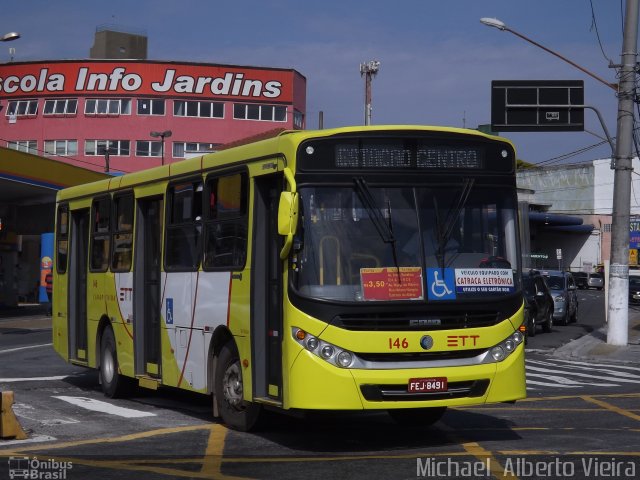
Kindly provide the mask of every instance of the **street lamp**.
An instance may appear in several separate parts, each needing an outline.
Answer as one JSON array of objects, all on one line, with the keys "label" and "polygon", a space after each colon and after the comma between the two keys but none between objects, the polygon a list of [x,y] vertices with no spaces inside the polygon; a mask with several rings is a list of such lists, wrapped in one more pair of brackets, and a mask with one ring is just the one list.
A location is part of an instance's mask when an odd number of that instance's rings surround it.
[{"label": "street lamp", "polygon": [[20,38],[20,34],[16,32],[9,32],[1,37],[0,40],[0,41],[5,42],[16,40],[19,38]]},{"label": "street lamp", "polygon": [[165,138],[170,137],[171,137],[173,131],[167,130],[161,132],[155,131],[150,132],[150,136],[156,138],[160,137],[161,139],[161,153],[162,163],[160,164],[164,165],[164,142]]},{"label": "street lamp", "polygon": [[507,31],[538,47],[555,56],[583,72],[617,92],[619,88],[617,84],[608,82],[601,78],[560,54],[540,44],[520,33],[510,28],[503,22],[495,18],[490,18],[486,17],[480,19],[480,22],[487,26],[495,28],[502,31]]},{"label": "street lamp", "polygon": [[[1,42],[7,42],[16,40],[20,38],[20,34],[16,32],[9,32],[2,36],[0,39]],[[13,56],[15,52],[15,48],[9,48],[10,60],[10,62],[12,62],[14,57]]]}]

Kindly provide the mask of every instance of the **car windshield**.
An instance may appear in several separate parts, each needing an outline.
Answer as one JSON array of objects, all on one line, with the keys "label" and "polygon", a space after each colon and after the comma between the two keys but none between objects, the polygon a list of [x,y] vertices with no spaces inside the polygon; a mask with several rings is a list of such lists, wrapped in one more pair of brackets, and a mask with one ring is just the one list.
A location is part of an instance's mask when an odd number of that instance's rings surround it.
[{"label": "car windshield", "polygon": [[634,277],[629,277],[629,286],[635,288],[640,288],[640,278]]},{"label": "car windshield", "polygon": [[513,198],[498,189],[472,188],[472,182],[465,181],[460,186],[405,188],[371,186],[362,179],[354,179],[354,185],[347,187],[303,187],[299,189],[301,202],[301,223],[294,247],[297,259],[294,286],[300,295],[341,301],[392,300],[434,301],[467,298],[497,297],[515,292],[519,287],[519,258],[516,240],[516,207]]},{"label": "car windshield", "polygon": [[547,277],[547,283],[549,288],[553,290],[564,290],[564,278],[560,276],[552,276],[554,275]]}]

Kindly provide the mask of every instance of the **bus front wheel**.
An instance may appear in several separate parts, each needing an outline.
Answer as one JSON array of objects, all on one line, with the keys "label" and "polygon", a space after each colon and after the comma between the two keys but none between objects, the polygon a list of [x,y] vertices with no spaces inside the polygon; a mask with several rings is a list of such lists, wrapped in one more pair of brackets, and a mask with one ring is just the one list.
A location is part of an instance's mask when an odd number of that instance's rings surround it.
[{"label": "bus front wheel", "polygon": [[436,423],[444,414],[447,407],[433,407],[429,408],[397,409],[389,409],[388,413],[395,422],[403,426],[427,426]]},{"label": "bus front wheel", "polygon": [[121,375],[119,371],[119,367],[117,357],[115,337],[112,329],[108,326],[103,332],[100,344],[101,345],[100,354],[100,375],[102,390],[107,397],[114,398],[123,396],[128,390],[130,386],[128,379]]},{"label": "bus front wheel", "polygon": [[215,395],[220,416],[226,425],[233,429],[241,431],[249,431],[256,425],[261,411],[261,406],[244,400],[242,368],[237,350],[233,344],[229,342],[223,346],[218,357],[215,375]]}]

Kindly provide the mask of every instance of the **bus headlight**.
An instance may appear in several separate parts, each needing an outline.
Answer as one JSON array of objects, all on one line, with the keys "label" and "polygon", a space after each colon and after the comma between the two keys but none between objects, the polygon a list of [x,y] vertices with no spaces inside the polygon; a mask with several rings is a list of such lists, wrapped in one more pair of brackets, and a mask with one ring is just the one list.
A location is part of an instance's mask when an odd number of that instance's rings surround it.
[{"label": "bus headlight", "polygon": [[495,361],[502,361],[506,356],[505,350],[504,350],[502,346],[499,345],[494,347],[491,350],[491,354]]},{"label": "bus headlight", "polygon": [[330,345],[325,345],[321,348],[320,352],[322,357],[327,360],[331,358],[334,354],[334,348]]},{"label": "bus headlight", "polygon": [[341,367],[346,368],[350,366],[353,360],[353,356],[350,352],[346,351],[341,351],[336,357],[336,364]]},{"label": "bus headlight", "polygon": [[306,348],[311,351],[317,350],[319,343],[318,339],[312,336],[309,338],[306,343]]},{"label": "bus headlight", "polygon": [[343,368],[348,368],[353,367],[356,362],[356,356],[351,352],[340,348],[330,343],[323,341],[299,328],[293,326],[292,331],[292,336],[297,343],[311,353],[328,362],[336,366]]},{"label": "bus headlight", "polygon": [[486,363],[500,362],[507,358],[510,354],[514,352],[517,348],[524,340],[524,335],[518,330],[517,330],[504,340],[490,349],[489,354],[484,361]]}]

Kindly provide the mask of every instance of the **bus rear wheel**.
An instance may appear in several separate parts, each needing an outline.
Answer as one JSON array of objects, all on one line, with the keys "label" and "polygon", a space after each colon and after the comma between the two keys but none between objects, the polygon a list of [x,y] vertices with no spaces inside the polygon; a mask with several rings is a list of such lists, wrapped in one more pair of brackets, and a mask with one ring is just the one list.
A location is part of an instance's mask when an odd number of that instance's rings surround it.
[{"label": "bus rear wheel", "polygon": [[102,390],[107,397],[114,398],[123,396],[130,390],[131,384],[130,380],[119,373],[119,367],[117,357],[116,344],[113,331],[110,327],[106,327],[102,335],[100,345],[100,377]]},{"label": "bus rear wheel", "polygon": [[426,426],[434,424],[443,416],[446,411],[447,407],[432,407],[430,408],[398,409],[389,409],[388,413],[395,422],[403,426]]},{"label": "bus rear wheel", "polygon": [[249,431],[256,426],[261,412],[261,406],[244,400],[242,368],[237,350],[233,343],[229,342],[222,347],[218,357],[215,375],[215,395],[219,413],[223,421],[230,428],[241,431]]}]

